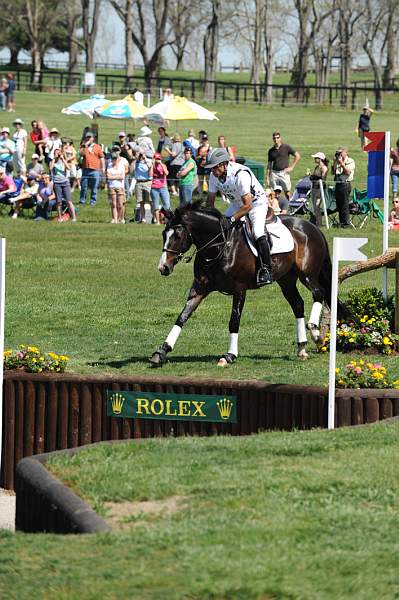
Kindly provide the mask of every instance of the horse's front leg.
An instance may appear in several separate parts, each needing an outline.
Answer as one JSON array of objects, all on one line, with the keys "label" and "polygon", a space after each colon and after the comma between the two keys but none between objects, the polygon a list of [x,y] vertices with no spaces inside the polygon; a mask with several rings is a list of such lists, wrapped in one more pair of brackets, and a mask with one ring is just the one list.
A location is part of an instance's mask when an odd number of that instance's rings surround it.
[{"label": "horse's front leg", "polygon": [[149,360],[152,367],[162,367],[167,361],[167,354],[172,351],[181,332],[183,326],[199,305],[205,297],[209,294],[209,290],[201,288],[196,281],[194,281],[188,295],[186,303],[184,308],[177,319],[175,324],[170,331],[166,339],[156,351],[154,352]]},{"label": "horse's front leg", "polygon": [[246,297],[246,291],[241,291],[233,296],[233,301],[231,314],[229,324],[230,339],[228,352],[219,359],[218,366],[225,367],[234,362],[238,355],[238,337],[241,317]]},{"label": "horse's front leg", "polygon": [[297,340],[297,356],[302,360],[306,360],[308,357],[306,350],[307,339],[304,315],[304,302],[296,286],[297,278],[296,273],[289,273],[278,281],[284,296],[289,303],[296,318]]}]

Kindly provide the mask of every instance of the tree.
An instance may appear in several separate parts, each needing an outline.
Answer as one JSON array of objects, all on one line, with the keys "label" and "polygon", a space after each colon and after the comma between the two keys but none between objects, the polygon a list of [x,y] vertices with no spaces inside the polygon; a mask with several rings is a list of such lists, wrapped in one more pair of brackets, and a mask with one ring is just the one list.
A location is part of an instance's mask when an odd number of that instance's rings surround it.
[{"label": "tree", "polygon": [[126,74],[127,80],[133,76],[134,72],[134,59],[133,46],[134,48],[133,39],[133,0],[110,0],[110,2],[117,14],[124,24],[125,32],[124,36],[125,38],[125,48]]},{"label": "tree", "polygon": [[333,54],[336,49],[335,45],[338,38],[338,13],[335,0],[333,0],[330,19],[321,26],[317,36],[312,40],[312,49],[314,62],[316,90],[316,101],[322,103],[326,101],[326,95],[331,65]]},{"label": "tree", "polygon": [[358,7],[349,0],[337,0],[338,20],[339,25],[338,30],[340,61],[341,106],[346,106],[348,99],[348,89],[350,82],[352,67],[352,56],[353,52],[352,41],[354,37],[355,28],[362,15],[362,10],[358,10]]},{"label": "tree", "polygon": [[395,83],[395,75],[397,64],[398,51],[399,21],[399,5],[397,0],[387,0],[388,15],[387,16],[386,33],[384,43],[385,48],[386,46],[386,61],[383,73],[383,86],[386,88],[394,87]]},{"label": "tree", "polygon": [[183,62],[186,51],[187,44],[195,26],[194,21],[198,22],[198,12],[195,5],[184,0],[169,0],[169,20],[174,39],[170,46],[173,53],[176,59],[176,70],[181,70],[183,67]]},{"label": "tree", "polygon": [[206,29],[203,41],[204,59],[205,64],[204,68],[205,88],[204,93],[206,98],[210,99],[214,99],[214,82],[217,65],[219,45],[219,32],[220,0],[212,0],[211,17]]},{"label": "tree", "polygon": [[364,19],[366,26],[362,28],[362,46],[369,59],[374,76],[374,84],[376,88],[376,108],[382,108],[382,70],[381,63],[376,56],[376,44],[378,44],[378,35],[387,15],[387,6],[382,3],[377,6],[370,0],[364,0],[365,4],[364,11]]},{"label": "tree", "polygon": [[83,36],[83,41],[86,58],[86,72],[95,72],[94,49],[98,29],[100,12],[101,0],[81,0]]}]

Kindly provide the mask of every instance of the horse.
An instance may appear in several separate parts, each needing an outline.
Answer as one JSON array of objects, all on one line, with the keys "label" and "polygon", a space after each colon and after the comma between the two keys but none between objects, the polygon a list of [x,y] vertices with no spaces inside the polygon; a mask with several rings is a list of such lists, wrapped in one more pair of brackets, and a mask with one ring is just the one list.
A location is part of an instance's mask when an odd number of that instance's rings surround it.
[{"label": "horse", "polygon": [[[166,225],[163,231],[163,248],[158,267],[162,276],[170,276],[176,264],[184,258],[188,263],[195,255],[194,268],[194,278],[184,307],[164,342],[150,357],[151,367],[162,367],[167,360],[167,354],[172,351],[184,325],[203,300],[214,290],[232,296],[232,309],[229,323],[230,341],[228,352],[219,358],[218,365],[223,367],[231,364],[238,358],[238,333],[247,290],[256,288],[257,259],[251,251],[245,238],[241,221],[231,230],[227,227],[225,218],[216,208],[203,207],[199,201],[176,209],[174,213],[170,211],[165,212]],[[316,346],[320,348],[325,341],[319,326],[323,302],[330,308],[332,266],[327,241],[321,230],[314,224],[298,217],[285,215],[280,217],[293,236],[294,248],[289,252],[272,255],[272,265],[273,279],[278,283],[296,318],[297,332],[297,356],[304,361],[309,357],[306,351],[307,335],[304,314],[304,302],[297,288],[298,279],[312,293],[313,303],[307,327]],[[344,319],[348,312],[344,304],[338,300],[338,316]],[[184,257],[194,244],[195,248],[191,256]]]}]

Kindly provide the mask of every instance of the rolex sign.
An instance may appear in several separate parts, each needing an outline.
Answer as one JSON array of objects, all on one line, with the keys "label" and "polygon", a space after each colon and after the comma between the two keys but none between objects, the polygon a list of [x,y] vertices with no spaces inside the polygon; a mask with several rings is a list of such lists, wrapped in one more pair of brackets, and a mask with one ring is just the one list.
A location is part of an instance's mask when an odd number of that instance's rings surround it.
[{"label": "rolex sign", "polygon": [[113,391],[107,390],[107,415],[112,417],[171,420],[237,423],[236,396],[198,395],[194,394],[186,395],[168,393],[120,391]]}]

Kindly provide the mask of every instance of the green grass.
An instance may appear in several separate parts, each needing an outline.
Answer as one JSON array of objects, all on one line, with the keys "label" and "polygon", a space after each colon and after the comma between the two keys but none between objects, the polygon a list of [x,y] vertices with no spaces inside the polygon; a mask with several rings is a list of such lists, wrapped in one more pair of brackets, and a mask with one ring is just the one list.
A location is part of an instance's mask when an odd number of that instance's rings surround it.
[{"label": "green grass", "polygon": [[[6,347],[27,343],[38,345],[43,351],[52,350],[71,356],[69,370],[82,373],[101,373],[152,374],[146,360],[165,338],[182,307],[192,279],[192,265],[179,264],[170,278],[162,278],[156,270],[162,246],[160,227],[131,224],[115,227],[110,224],[110,213],[105,194],[101,192],[98,207],[80,207],[77,224],[37,223],[21,218],[14,222],[6,216],[0,217],[0,235],[7,238]],[[187,324],[171,357],[171,362],[163,368],[162,375],[208,376],[241,379],[254,378],[273,382],[323,384],[327,382],[327,356],[313,353],[307,363],[299,362],[296,357],[294,317],[275,284],[271,289],[249,292],[243,317],[240,338],[240,360],[230,369],[222,371],[215,366],[217,358],[227,350],[231,299],[218,294],[211,295]],[[357,115],[349,111],[298,108],[294,109],[217,105],[220,122],[185,122],[178,127],[183,132],[191,125],[198,129],[205,124],[213,143],[219,133],[224,133],[231,144],[236,145],[240,154],[265,162],[266,150],[270,145],[272,130],[280,129],[284,138],[298,148],[303,157],[293,177],[294,182],[312,165],[311,153],[322,148],[330,157],[338,144],[347,144],[357,164],[356,185],[363,189],[366,176],[366,158],[357,145],[357,139],[352,130]],[[71,97],[40,94],[17,94],[18,115],[27,122],[34,118],[44,118],[49,126],[57,125],[62,134],[78,138],[87,120],[82,117],[68,117],[60,113],[61,108],[71,101]],[[351,236],[368,236],[369,242],[365,249],[368,256],[379,255],[382,249],[382,231],[379,222],[373,220],[364,230],[344,234]],[[382,272],[371,272],[342,284],[342,295],[355,286],[380,285]],[[124,125],[110,119],[99,123],[101,141],[108,144]],[[383,128],[394,128],[394,113],[385,112],[372,118]],[[399,366],[399,358],[384,358],[384,364],[395,372]],[[306,302],[306,315],[310,310],[310,295],[301,286]],[[14,116],[5,112],[3,122],[8,125]],[[128,202],[128,215],[133,216],[134,202]],[[398,245],[394,231],[390,239],[393,246]],[[394,278],[391,274],[389,287],[393,292]],[[349,357],[343,356],[338,359],[344,363]],[[138,130],[131,124],[127,129]]]},{"label": "green grass", "polygon": [[309,600],[395,598],[398,587],[398,493],[397,462],[399,458],[398,423],[392,423],[345,430],[262,434],[245,438],[228,438],[149,440],[144,443],[97,447],[73,457],[53,459],[51,468],[56,471],[97,508],[106,501],[161,500],[177,496],[184,497],[180,509],[171,514],[140,513],[128,521],[133,527],[120,533],[93,536],[13,535],[1,534],[0,594],[8,598],[94,599],[98,598],[179,599],[304,599]]}]

